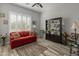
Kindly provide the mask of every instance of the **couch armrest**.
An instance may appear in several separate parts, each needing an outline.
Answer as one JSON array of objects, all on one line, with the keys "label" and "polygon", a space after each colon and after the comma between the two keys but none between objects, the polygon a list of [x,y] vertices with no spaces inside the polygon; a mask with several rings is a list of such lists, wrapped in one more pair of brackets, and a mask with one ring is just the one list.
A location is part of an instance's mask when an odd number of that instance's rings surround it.
[{"label": "couch armrest", "polygon": [[11,36],[10,35],[10,40],[13,40],[15,38]]}]

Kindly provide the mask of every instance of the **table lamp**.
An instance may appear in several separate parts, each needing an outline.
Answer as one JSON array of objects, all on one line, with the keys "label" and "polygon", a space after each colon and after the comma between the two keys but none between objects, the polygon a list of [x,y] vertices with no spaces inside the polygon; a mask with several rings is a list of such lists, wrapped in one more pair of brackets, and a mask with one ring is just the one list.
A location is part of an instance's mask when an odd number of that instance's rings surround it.
[{"label": "table lamp", "polygon": [[76,37],[77,32],[76,34],[77,28],[77,22],[73,22],[71,29],[75,30],[74,31],[75,39],[75,45],[77,42],[77,35]]},{"label": "table lamp", "polygon": [[33,25],[33,30],[35,33],[36,26],[37,25]]}]

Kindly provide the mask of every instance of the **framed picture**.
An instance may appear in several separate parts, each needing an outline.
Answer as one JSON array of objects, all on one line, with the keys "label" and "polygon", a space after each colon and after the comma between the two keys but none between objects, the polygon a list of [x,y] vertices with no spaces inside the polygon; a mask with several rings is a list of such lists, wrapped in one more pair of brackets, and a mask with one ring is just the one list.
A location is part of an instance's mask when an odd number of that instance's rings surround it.
[{"label": "framed picture", "polygon": [[5,13],[0,13],[0,17],[5,17]]},{"label": "framed picture", "polygon": [[3,23],[4,24],[8,24],[8,20],[4,20]]}]

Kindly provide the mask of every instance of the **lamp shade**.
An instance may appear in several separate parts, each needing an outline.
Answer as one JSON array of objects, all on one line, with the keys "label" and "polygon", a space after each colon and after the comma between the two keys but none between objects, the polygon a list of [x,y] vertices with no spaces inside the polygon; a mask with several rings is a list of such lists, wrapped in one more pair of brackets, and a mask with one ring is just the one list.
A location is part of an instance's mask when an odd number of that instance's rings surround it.
[{"label": "lamp shade", "polygon": [[33,25],[33,28],[36,28],[36,25]]},{"label": "lamp shade", "polygon": [[77,26],[76,22],[73,22],[71,28],[72,29],[76,29],[77,27]]}]

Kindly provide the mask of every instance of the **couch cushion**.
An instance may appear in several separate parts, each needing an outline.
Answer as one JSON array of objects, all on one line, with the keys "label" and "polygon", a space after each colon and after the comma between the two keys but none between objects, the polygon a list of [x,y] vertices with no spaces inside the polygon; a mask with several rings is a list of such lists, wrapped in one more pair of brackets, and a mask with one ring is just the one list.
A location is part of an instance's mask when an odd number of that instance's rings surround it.
[{"label": "couch cushion", "polygon": [[22,36],[21,37],[29,36],[29,32],[27,31],[23,31],[21,32],[18,33]]},{"label": "couch cushion", "polygon": [[26,40],[34,38],[34,36],[28,36],[24,37],[16,38],[13,40],[22,40],[26,39]]},{"label": "couch cushion", "polygon": [[29,36],[29,32],[25,31],[23,33],[24,36]]},{"label": "couch cushion", "polygon": [[28,38],[26,37],[22,37],[14,39],[15,40],[23,40]]}]

